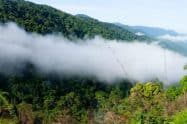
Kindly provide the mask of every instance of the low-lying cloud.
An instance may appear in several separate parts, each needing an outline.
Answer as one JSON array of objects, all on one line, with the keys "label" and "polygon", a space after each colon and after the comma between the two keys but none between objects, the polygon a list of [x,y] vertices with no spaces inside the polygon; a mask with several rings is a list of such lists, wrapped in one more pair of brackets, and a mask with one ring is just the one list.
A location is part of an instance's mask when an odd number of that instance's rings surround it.
[{"label": "low-lying cloud", "polygon": [[164,36],[160,36],[159,39],[168,40],[175,42],[187,42],[187,35],[180,35],[176,36],[168,35],[162,35]]},{"label": "low-lying cloud", "polygon": [[43,36],[35,34],[29,34],[12,23],[10,23],[5,26],[0,26],[0,72],[15,70],[21,68],[25,61],[33,63],[38,69],[44,72],[49,73],[55,72],[60,74],[64,74],[86,76],[92,76],[98,78],[99,80],[106,81],[110,82],[120,78],[126,78],[135,80],[140,81],[146,81],[154,79],[158,79],[168,83],[174,82],[179,80],[185,73],[183,66],[187,63],[187,59],[181,55],[164,49],[155,44],[151,44],[141,43],[137,41],[129,43],[122,41],[110,41],[97,37],[91,40],[81,40],[74,42],[68,40],[62,37],[63,36],[51,35]]}]

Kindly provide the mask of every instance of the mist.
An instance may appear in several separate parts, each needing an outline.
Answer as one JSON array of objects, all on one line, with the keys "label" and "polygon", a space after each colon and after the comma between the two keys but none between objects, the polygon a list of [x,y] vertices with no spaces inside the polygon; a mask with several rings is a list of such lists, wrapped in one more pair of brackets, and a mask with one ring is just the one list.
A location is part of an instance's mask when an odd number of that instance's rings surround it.
[{"label": "mist", "polygon": [[62,36],[53,34],[44,36],[32,33],[28,33],[23,30],[13,23],[9,23],[4,26],[0,25],[0,73],[7,73],[16,72],[23,67],[24,62],[30,62],[34,64],[41,72],[47,73],[51,73],[55,72],[63,76],[63,74],[72,75],[85,76],[89,76],[94,77],[100,80],[108,82],[112,82],[118,79],[127,79],[139,81],[143,82],[158,79],[162,81],[166,84],[177,82],[186,72],[182,69],[187,62],[187,58],[179,54],[172,51],[166,50],[162,48],[156,44],[149,44],[136,41],[130,42],[111,40],[113,41],[106,40],[100,37],[97,37],[93,39],[86,40],[82,40],[70,41]]},{"label": "mist", "polygon": [[157,38],[164,40],[169,40],[175,42],[187,42],[187,35],[180,35],[176,36],[168,35],[164,35]]}]

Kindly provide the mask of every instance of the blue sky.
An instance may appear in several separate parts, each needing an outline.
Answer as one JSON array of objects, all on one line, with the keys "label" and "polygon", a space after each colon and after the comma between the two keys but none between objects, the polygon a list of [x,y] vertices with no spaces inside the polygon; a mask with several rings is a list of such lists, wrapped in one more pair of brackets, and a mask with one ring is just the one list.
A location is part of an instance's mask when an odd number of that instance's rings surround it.
[{"label": "blue sky", "polygon": [[36,3],[45,4],[49,5],[69,13],[74,14],[85,14],[98,19],[102,21],[111,22],[119,22],[124,24],[133,25],[140,25],[149,26],[160,27],[168,29],[173,29],[179,32],[183,33],[187,33],[187,0],[78,0],[28,0]]}]

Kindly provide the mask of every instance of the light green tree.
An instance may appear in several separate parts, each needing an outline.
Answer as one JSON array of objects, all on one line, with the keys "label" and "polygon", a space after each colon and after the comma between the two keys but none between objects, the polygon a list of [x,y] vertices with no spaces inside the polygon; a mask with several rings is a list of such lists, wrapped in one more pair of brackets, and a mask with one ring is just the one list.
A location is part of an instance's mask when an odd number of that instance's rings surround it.
[{"label": "light green tree", "polygon": [[9,102],[7,98],[5,97],[9,94],[8,93],[0,91],[0,113],[2,113],[4,109],[5,110],[10,111],[13,107]]},{"label": "light green tree", "polygon": [[143,83],[138,83],[131,89],[129,98],[128,99],[128,111],[131,112],[132,118],[131,116],[133,124],[134,123],[141,123],[148,124],[153,123],[155,124],[164,122],[163,111],[164,113],[164,108],[163,108],[165,97],[163,88],[161,84],[160,83],[156,83],[148,82],[149,83],[141,84]]}]

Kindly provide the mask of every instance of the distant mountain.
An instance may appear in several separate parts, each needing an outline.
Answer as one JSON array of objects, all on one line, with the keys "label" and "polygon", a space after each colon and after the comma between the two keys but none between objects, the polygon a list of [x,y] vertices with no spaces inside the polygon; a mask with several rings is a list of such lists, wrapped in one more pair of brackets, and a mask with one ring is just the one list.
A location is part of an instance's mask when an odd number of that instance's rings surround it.
[{"label": "distant mountain", "polygon": [[135,30],[144,32],[146,34],[150,36],[152,36],[156,37],[166,35],[170,35],[174,36],[179,35],[178,33],[172,30],[169,30],[160,28],[152,27],[138,26],[133,26],[132,28]]},{"label": "distant mountain", "polygon": [[70,14],[61,11],[45,5],[40,5],[29,2],[22,0],[0,0],[0,22],[4,23],[9,22],[14,22],[25,29],[26,31],[31,32],[35,32],[43,34],[56,33],[60,33],[64,35],[65,37],[70,38],[74,38],[74,37],[82,39],[86,37],[91,38],[98,35],[101,36],[106,39],[110,39],[125,40],[129,41],[136,40],[146,40],[149,38],[145,36],[138,36],[132,32],[114,24],[110,23],[101,22],[95,19],[90,18],[84,15],[74,16]]},{"label": "distant mountain", "polygon": [[176,31],[164,29],[163,28],[153,27],[139,26],[130,26],[119,23],[114,23],[117,25],[121,27],[123,27],[123,28],[135,33],[142,33],[149,36],[153,37],[157,37],[161,36],[166,35],[176,36],[180,34],[176,32]]},{"label": "distant mountain", "polygon": [[155,38],[155,43],[159,43],[157,44],[162,47],[178,53],[182,55],[187,56],[187,41],[179,41],[181,40],[176,41],[172,41],[168,39],[160,39],[160,37],[166,35],[175,37],[180,36],[184,36],[172,30],[168,30],[160,28],[151,27],[141,26],[132,26],[124,25],[120,23],[114,23],[117,25],[138,35],[143,35],[141,34],[147,35],[153,38]]},{"label": "distant mountain", "polygon": [[185,42],[176,42],[168,41],[164,40],[166,41],[159,41],[158,44],[164,48],[174,51],[184,56],[187,56],[187,41]]}]

